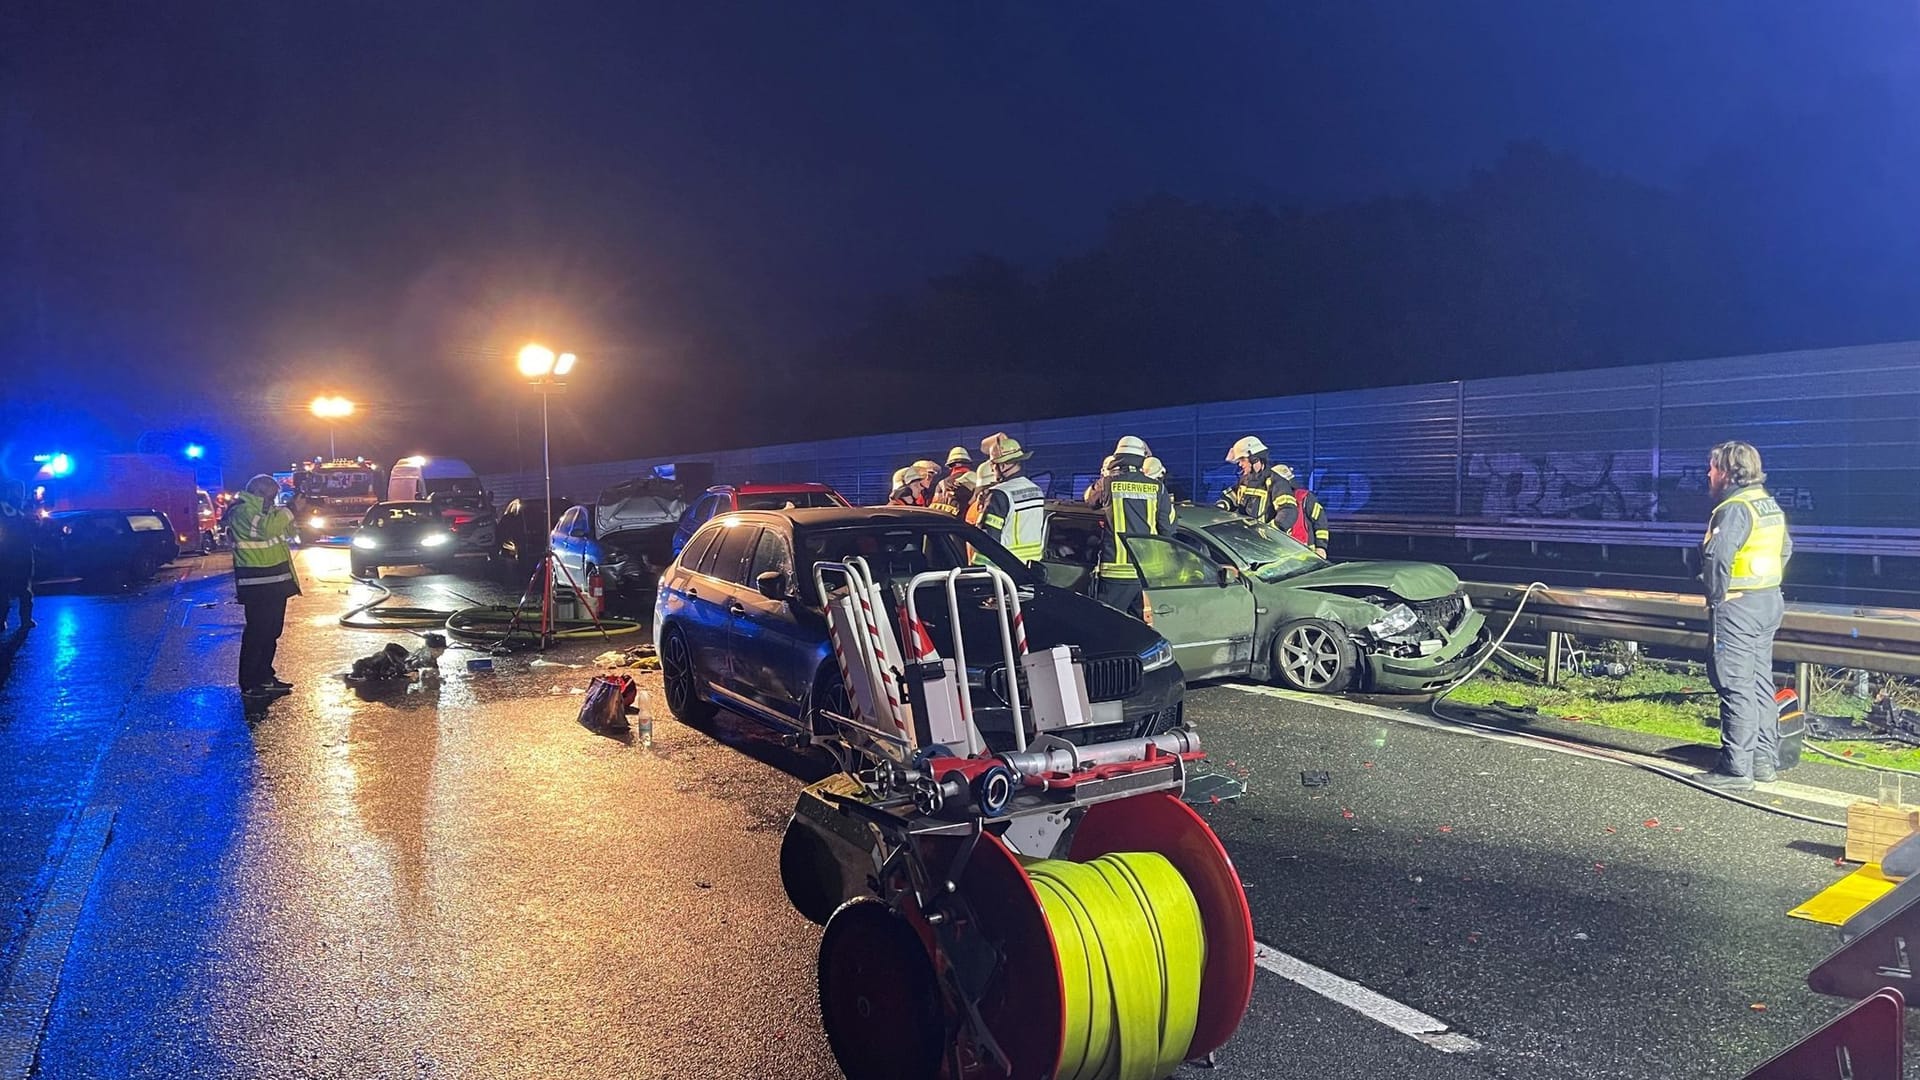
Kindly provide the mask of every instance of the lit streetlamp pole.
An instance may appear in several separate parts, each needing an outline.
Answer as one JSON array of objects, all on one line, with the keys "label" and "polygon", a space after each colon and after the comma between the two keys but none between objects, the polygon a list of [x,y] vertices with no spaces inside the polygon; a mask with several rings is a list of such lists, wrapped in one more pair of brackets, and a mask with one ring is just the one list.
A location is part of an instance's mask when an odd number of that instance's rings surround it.
[{"label": "lit streetlamp pole", "polygon": [[[543,505],[546,516],[552,519],[552,500],[549,407],[550,394],[564,390],[565,381],[578,359],[572,352],[556,354],[550,349],[535,343],[529,343],[520,350],[518,357],[518,370],[540,394],[542,402],[542,446],[545,501]],[[542,618],[543,642],[550,629],[549,617],[552,609],[552,574],[553,556],[549,531],[544,574],[545,579]]]},{"label": "lit streetlamp pole", "polygon": [[328,421],[329,431],[329,459],[337,458],[337,450],[335,442],[335,426],[338,420],[351,416],[355,411],[354,403],[344,397],[336,396],[322,396],[314,399],[310,406],[311,412],[317,417]]}]

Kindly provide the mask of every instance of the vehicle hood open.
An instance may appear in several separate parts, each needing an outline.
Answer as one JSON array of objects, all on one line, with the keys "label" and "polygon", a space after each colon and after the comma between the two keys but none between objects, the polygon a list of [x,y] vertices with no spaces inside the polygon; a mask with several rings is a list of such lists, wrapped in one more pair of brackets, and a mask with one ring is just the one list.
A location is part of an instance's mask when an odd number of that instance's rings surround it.
[{"label": "vehicle hood open", "polygon": [[679,486],[674,483],[651,478],[644,478],[615,485],[601,492],[595,508],[595,531],[602,536],[622,531],[678,523],[686,508]]},{"label": "vehicle hood open", "polygon": [[1454,594],[1461,586],[1456,574],[1446,567],[1429,563],[1384,561],[1340,563],[1284,579],[1283,585],[1296,588],[1324,588],[1346,590],[1370,588],[1391,592],[1403,600],[1416,602],[1437,599]]}]

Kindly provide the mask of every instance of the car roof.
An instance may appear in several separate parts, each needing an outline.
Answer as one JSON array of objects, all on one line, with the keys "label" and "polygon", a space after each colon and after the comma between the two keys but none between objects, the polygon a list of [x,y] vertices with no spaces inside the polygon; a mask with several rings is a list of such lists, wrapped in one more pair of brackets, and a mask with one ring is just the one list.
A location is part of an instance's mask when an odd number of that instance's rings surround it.
[{"label": "car roof", "polygon": [[960,519],[941,512],[921,508],[833,506],[776,510],[735,511],[715,516],[714,521],[737,520],[753,520],[765,523],[767,519],[785,519],[798,528],[817,529],[907,524],[922,525],[947,523],[964,524]]},{"label": "car roof", "polygon": [[378,503],[375,508],[382,509],[404,507],[415,507],[438,508],[438,504],[425,500],[395,500]]},{"label": "car roof", "polygon": [[816,482],[799,482],[783,483],[773,482],[771,483],[749,483],[716,485],[707,489],[708,493],[760,494],[794,493],[829,493],[838,494],[827,484]]}]

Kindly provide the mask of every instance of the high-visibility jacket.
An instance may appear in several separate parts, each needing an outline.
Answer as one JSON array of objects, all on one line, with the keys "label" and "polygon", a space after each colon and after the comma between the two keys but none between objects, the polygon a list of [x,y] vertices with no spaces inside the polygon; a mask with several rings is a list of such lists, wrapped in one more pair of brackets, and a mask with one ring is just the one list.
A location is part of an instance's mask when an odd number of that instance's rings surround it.
[{"label": "high-visibility jacket", "polygon": [[267,507],[260,496],[243,491],[229,520],[234,536],[232,556],[236,590],[242,600],[258,597],[298,595],[300,591],[292,564],[289,540],[295,529],[293,513],[284,507]]},{"label": "high-visibility jacket", "polygon": [[1706,540],[1710,540],[1723,511],[1734,504],[1743,506],[1752,519],[1748,537],[1732,554],[1726,588],[1728,592],[1741,592],[1780,587],[1783,580],[1786,555],[1790,549],[1785,516],[1775,499],[1760,486],[1750,485],[1734,492],[1716,506],[1711,516]]},{"label": "high-visibility jacket", "polygon": [[[1024,562],[1038,562],[1043,555],[1045,522],[1045,496],[1040,488],[1025,476],[1014,476],[991,485],[978,493],[969,511],[968,520],[996,538],[1014,556]],[[976,556],[974,562],[985,562],[984,558]]]},{"label": "high-visibility jacket", "polygon": [[1306,546],[1324,549],[1328,546],[1330,535],[1325,519],[1324,507],[1309,490],[1302,487],[1293,489],[1291,503],[1281,507],[1275,518],[1276,525],[1286,529],[1294,539]]},{"label": "high-visibility jacket", "polygon": [[953,466],[936,486],[931,500],[928,504],[929,508],[960,517],[968,510],[974,498],[973,474],[970,468],[963,466]]},{"label": "high-visibility jacket", "polygon": [[1293,492],[1282,477],[1269,467],[1263,466],[1248,476],[1243,476],[1236,487],[1229,489],[1221,501],[1221,508],[1230,510],[1263,524],[1273,522],[1283,508],[1297,505]]},{"label": "high-visibility jacket", "polygon": [[1108,528],[1103,561],[1098,569],[1101,576],[1131,578],[1137,576],[1130,553],[1123,539],[1129,536],[1162,536],[1172,533],[1174,518],[1173,501],[1163,481],[1150,478],[1138,469],[1126,468],[1120,472],[1098,479],[1088,493],[1087,503],[1106,512]]}]

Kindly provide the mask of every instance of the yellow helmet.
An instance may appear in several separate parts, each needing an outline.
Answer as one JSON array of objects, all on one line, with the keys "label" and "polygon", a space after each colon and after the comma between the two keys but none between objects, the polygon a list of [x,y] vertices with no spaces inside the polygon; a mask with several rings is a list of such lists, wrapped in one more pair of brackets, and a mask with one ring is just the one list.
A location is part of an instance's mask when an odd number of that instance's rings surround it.
[{"label": "yellow helmet", "polygon": [[960,464],[973,465],[973,459],[971,453],[963,446],[955,446],[950,449],[945,462],[948,467]]},{"label": "yellow helmet", "polygon": [[992,463],[997,465],[1013,463],[1027,460],[1031,455],[1023,449],[1019,441],[1007,433],[999,432],[986,438],[981,445],[981,453]]}]

